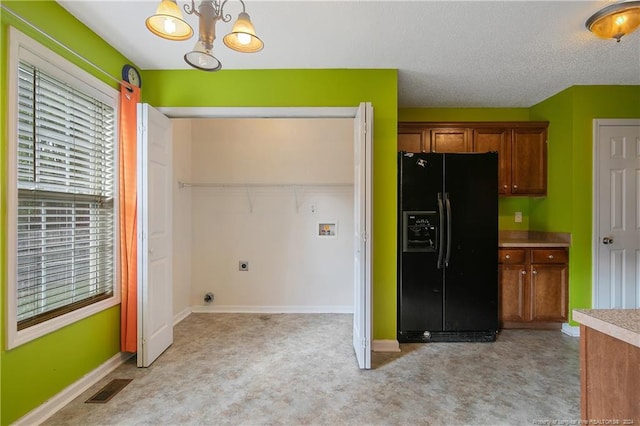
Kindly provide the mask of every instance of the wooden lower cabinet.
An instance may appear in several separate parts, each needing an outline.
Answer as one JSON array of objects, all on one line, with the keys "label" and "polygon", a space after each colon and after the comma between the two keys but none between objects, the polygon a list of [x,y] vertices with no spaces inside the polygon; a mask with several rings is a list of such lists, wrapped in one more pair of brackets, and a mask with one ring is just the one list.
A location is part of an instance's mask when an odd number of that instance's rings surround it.
[{"label": "wooden lower cabinet", "polygon": [[603,424],[636,425],[640,424],[640,348],[624,341],[581,324],[580,329],[580,365],[581,387],[581,417],[584,424]]},{"label": "wooden lower cabinet", "polygon": [[522,322],[526,320],[525,313],[525,278],[526,270],[524,265],[500,265],[499,273],[500,305],[500,322],[511,321]]},{"label": "wooden lower cabinet", "polygon": [[503,328],[560,328],[562,322],[566,321],[568,317],[568,250],[563,248],[519,248],[515,249],[499,249],[499,319]]}]

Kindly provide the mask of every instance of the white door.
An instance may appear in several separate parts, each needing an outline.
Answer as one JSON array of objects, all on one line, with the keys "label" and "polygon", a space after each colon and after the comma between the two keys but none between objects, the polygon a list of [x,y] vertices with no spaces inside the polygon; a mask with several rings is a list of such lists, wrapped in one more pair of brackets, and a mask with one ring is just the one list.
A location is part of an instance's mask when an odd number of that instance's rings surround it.
[{"label": "white door", "polygon": [[370,103],[361,103],[355,117],[354,142],[354,233],[354,289],[353,344],[358,364],[361,369],[371,369],[371,361],[372,313],[371,267],[372,213],[372,136],[373,110]]},{"label": "white door", "polygon": [[148,367],[173,343],[172,270],[172,165],[171,161],[172,143],[172,133],[171,120],[147,104],[138,104],[137,114],[138,118],[138,183],[137,219],[138,223],[138,342],[137,363],[138,367]]},{"label": "white door", "polygon": [[594,215],[594,308],[640,308],[640,120],[594,120],[594,174],[595,178]]}]

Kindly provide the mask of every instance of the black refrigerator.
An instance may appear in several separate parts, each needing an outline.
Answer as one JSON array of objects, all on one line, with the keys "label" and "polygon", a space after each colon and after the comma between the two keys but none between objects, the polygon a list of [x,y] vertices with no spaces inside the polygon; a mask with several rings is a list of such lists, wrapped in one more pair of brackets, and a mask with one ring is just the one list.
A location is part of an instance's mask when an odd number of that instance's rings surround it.
[{"label": "black refrigerator", "polygon": [[498,153],[413,153],[399,152],[398,157],[398,296],[397,338],[399,342],[462,341],[495,341],[498,328]]}]

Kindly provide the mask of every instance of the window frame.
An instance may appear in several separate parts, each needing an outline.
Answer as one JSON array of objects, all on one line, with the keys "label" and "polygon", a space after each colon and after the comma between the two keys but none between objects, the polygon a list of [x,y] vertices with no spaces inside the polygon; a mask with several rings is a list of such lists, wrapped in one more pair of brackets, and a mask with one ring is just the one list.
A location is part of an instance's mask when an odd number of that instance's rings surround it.
[{"label": "window frame", "polygon": [[[9,27],[8,41],[7,82],[7,191],[6,195],[7,217],[7,262],[6,323],[6,349],[9,350],[117,305],[121,303],[120,288],[119,245],[118,161],[119,157],[119,91],[115,89],[13,27]],[[116,119],[114,125],[114,224],[114,273],[113,296],[20,330],[17,323],[17,225],[18,191],[17,173],[18,127],[18,67],[21,60],[36,66],[52,76],[89,95],[113,107]]]}]

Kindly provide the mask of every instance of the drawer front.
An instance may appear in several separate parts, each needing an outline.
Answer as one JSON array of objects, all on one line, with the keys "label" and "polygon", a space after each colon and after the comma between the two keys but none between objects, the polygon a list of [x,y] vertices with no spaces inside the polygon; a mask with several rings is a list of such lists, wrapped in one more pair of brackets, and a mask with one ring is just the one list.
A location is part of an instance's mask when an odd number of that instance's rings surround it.
[{"label": "drawer front", "polygon": [[568,251],[563,249],[531,249],[531,263],[537,263],[535,264],[545,263],[549,263],[562,264],[568,262]]},{"label": "drawer front", "polygon": [[499,249],[499,263],[504,264],[524,264],[526,260],[526,249]]}]

